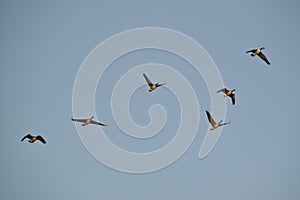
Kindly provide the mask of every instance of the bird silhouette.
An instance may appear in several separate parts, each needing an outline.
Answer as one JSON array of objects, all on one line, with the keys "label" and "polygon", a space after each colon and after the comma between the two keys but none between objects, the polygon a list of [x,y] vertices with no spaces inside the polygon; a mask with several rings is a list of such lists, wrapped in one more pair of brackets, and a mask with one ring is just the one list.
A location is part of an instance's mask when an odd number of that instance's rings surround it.
[{"label": "bird silhouette", "polygon": [[206,112],[208,120],[212,127],[210,130],[213,130],[218,128],[224,125],[226,125],[230,123],[231,122],[223,122],[222,120],[217,123],[216,121],[215,123],[215,121],[211,115],[207,110]]},{"label": "bird silhouette", "polygon": [[47,144],[46,143],[45,139],[41,136],[40,135],[34,136],[30,134],[28,134],[24,136],[21,140],[22,143],[26,138],[30,139],[28,141],[29,143],[33,143],[38,140],[42,142],[43,144]]},{"label": "bird silhouette", "polygon": [[218,89],[217,93],[222,92],[224,93],[224,97],[229,96],[232,100],[232,104],[235,105],[236,97],[237,96],[233,93],[235,90],[236,89],[230,90],[226,88],[223,88],[219,90]]},{"label": "bird silhouette", "polygon": [[144,72],[143,75],[150,89],[149,88],[149,92],[151,92],[157,88],[166,84],[167,83],[163,83],[161,84],[158,82],[154,84],[154,82],[153,84]]},{"label": "bird silhouette", "polygon": [[263,47],[259,48],[246,51],[246,53],[251,53],[252,58],[253,57],[257,55],[269,65],[270,65],[270,63],[267,58],[262,52],[263,49],[266,49]]},{"label": "bird silhouette", "polygon": [[108,126],[104,124],[93,120],[94,116],[90,117],[92,118],[84,119],[77,119],[71,118],[71,120],[77,122],[81,122],[82,124],[82,126],[86,126],[90,124],[100,125],[103,126]]}]

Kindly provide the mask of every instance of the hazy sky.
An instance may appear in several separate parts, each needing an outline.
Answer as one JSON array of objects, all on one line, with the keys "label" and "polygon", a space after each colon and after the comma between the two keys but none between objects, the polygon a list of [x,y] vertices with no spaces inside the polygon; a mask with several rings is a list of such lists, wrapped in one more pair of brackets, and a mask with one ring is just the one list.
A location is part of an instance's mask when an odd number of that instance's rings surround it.
[{"label": "hazy sky", "polygon": [[[216,200],[223,199],[239,200],[266,199],[300,199],[300,133],[297,123],[299,108],[299,69],[297,58],[300,54],[299,2],[295,1],[193,1],[178,3],[154,0],[148,1],[0,1],[1,49],[0,69],[1,93],[1,130],[0,153],[1,159],[0,186],[0,199],[50,199],[204,199]],[[225,127],[217,144],[211,153],[203,160],[198,160],[198,153],[208,126],[204,111],[210,108],[210,98],[204,81],[187,62],[175,55],[157,50],[143,50],[130,53],[117,59],[105,73],[96,90],[96,112],[99,120],[110,125],[102,129],[113,142],[122,148],[135,152],[148,152],[164,146],[174,135],[180,121],[180,106],[174,95],[166,88],[162,88],[150,94],[146,85],[139,88],[133,95],[129,104],[132,117],[138,125],[145,125],[149,123],[148,109],[152,104],[162,103],[168,114],[165,127],[158,135],[150,139],[136,139],[123,133],[115,123],[110,105],[110,96],[115,83],[124,73],[138,65],[149,63],[160,63],[170,66],[184,74],[194,88],[199,101],[200,113],[200,123],[196,138],[186,153],[172,165],[161,170],[145,174],[132,174],[116,171],[102,164],[91,155],[83,145],[72,121],[72,93],[76,75],[82,63],[91,50],[110,36],[129,29],[145,27],[149,26],[168,28],[188,35],[204,47],[217,65],[227,87],[236,89],[237,101],[234,107],[227,98],[227,119],[233,123]],[[264,52],[268,57],[272,66],[267,66],[263,61],[245,54],[245,50],[265,46]],[[27,132],[43,135],[47,141],[46,146],[38,142],[32,144],[19,141]],[[91,117],[88,112],[84,117]]]}]

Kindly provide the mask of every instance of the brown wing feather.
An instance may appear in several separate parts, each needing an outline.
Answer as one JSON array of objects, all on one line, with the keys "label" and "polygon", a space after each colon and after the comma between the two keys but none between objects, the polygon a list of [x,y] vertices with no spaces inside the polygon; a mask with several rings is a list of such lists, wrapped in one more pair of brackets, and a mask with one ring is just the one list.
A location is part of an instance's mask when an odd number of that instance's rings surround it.
[{"label": "brown wing feather", "polygon": [[80,122],[84,122],[88,119],[76,119],[72,118],[71,120],[73,121]]},{"label": "brown wing feather", "polygon": [[257,52],[257,49],[254,49],[246,51],[246,53],[251,53],[249,52],[254,53],[256,50]]},{"label": "brown wing feather", "polygon": [[143,75],[148,85],[151,87],[153,84],[150,80],[146,75],[144,72]]},{"label": "brown wing feather", "polygon": [[215,125],[216,123],[213,118],[207,110],[206,112],[208,120],[213,127],[214,123]]},{"label": "brown wing feather", "polygon": [[232,104],[235,105],[235,102],[236,98],[235,94],[231,93],[230,98],[231,96],[232,102]]},{"label": "brown wing feather", "polygon": [[230,121],[226,122],[221,125],[227,125],[231,123]]},{"label": "brown wing feather", "polygon": [[92,120],[91,119],[91,124],[99,125],[103,126],[107,126],[106,125],[96,121]]},{"label": "brown wing feather", "polygon": [[36,139],[41,141],[43,144],[46,144],[46,142],[44,138],[42,136],[38,135],[37,137],[36,135]]},{"label": "brown wing feather", "polygon": [[165,83],[160,83],[162,84],[157,84],[157,87],[159,87],[167,84]]},{"label": "brown wing feather", "polygon": [[218,89],[217,93],[221,92],[226,93],[226,88],[223,88],[219,90]]},{"label": "brown wing feather", "polygon": [[28,134],[24,136],[21,140],[21,142],[25,141],[23,140],[27,138],[30,139],[34,137],[30,134]]},{"label": "brown wing feather", "polygon": [[269,65],[270,65],[270,63],[267,58],[263,53],[260,53],[258,56],[263,60]]}]

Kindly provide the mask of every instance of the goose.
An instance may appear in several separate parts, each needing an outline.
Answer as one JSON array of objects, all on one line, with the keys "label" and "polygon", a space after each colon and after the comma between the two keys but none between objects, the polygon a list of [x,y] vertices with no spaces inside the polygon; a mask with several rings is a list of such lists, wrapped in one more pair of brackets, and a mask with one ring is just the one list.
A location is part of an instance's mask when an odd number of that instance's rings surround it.
[{"label": "goose", "polygon": [[252,58],[253,57],[257,55],[269,65],[270,65],[270,63],[267,58],[262,52],[263,48],[264,49],[266,48],[262,47],[261,48],[249,50],[245,52],[247,53],[251,53]]},{"label": "goose", "polygon": [[161,84],[158,82],[154,84],[152,83],[145,73],[143,73],[143,75],[150,89],[149,88],[149,92],[151,92],[157,88],[166,84],[167,83],[163,83]]},{"label": "goose", "polygon": [[216,123],[211,115],[208,111],[206,111],[207,117],[210,124],[211,124],[212,128],[209,129],[213,131],[213,130],[218,128],[224,125],[226,125],[230,123],[230,121],[228,122],[224,122],[223,124],[223,120],[222,120],[217,123]]},{"label": "goose", "polygon": [[82,126],[86,126],[90,124],[100,125],[103,126],[108,126],[106,125],[96,121],[92,120],[94,117],[93,115],[91,118],[85,119],[77,119],[71,118],[72,121],[78,122],[82,122]]},{"label": "goose", "polygon": [[29,143],[33,143],[37,140],[41,141],[43,144],[47,144],[46,143],[45,139],[41,136],[40,135],[34,136],[30,134],[28,134],[24,136],[21,140],[22,143],[26,138],[30,139],[28,141]]},{"label": "goose", "polygon": [[234,89],[230,90],[226,88],[224,88],[219,90],[218,89],[217,93],[222,92],[224,93],[224,97],[229,96],[232,100],[232,104],[235,105],[236,96],[235,95],[233,92],[236,90]]}]

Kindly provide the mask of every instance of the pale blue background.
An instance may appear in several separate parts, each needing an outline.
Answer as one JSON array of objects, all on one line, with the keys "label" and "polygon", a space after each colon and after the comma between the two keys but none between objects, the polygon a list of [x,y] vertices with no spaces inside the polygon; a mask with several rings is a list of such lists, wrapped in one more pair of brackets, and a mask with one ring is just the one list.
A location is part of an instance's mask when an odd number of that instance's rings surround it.
[{"label": "pale blue background", "polygon": [[[1,130],[0,153],[1,159],[0,186],[0,199],[142,199],[228,199],[235,200],[270,199],[274,200],[289,199],[300,199],[300,132],[298,127],[299,101],[299,37],[300,33],[299,24],[300,14],[298,1],[193,1],[178,3],[171,1],[7,1],[0,1],[0,40]],[[182,158],[166,169],[149,174],[135,175],[118,172],[104,166],[94,159],[84,148],[70,119],[72,115],[72,90],[76,73],[87,54],[99,43],[114,34],[128,29],[145,26],[156,26],[174,29],[192,37],[207,49],[221,71],[226,87],[237,89],[237,105],[232,107],[228,99],[227,119],[233,121],[224,130],[218,143],[211,154],[203,160],[197,160],[198,152],[208,125],[206,119],[202,118],[198,135],[192,146]],[[173,118],[168,119],[165,134],[151,141],[134,141],[133,138],[125,137],[114,124],[109,105],[100,106],[101,102],[108,103],[107,97],[117,77],[135,65],[148,62],[158,62],[185,69],[182,73],[187,75],[198,91],[201,113],[210,108],[208,93],[202,78],[194,74],[189,65],[176,56],[163,52],[149,50],[131,54],[115,62],[98,88],[97,99],[99,103],[96,110],[100,120],[111,125],[105,129],[112,140],[124,148],[137,151],[146,151],[155,149],[165,144],[172,137],[171,133],[176,130],[179,108],[174,96],[165,89],[157,90],[147,101],[143,89],[137,91],[131,102],[133,116],[138,124],[147,124],[146,105],[150,105],[154,102],[162,102]],[[265,46],[265,52],[271,63],[270,67],[257,58],[252,58],[244,53],[247,49]],[[23,143],[19,141],[26,132],[44,135],[48,145]]]}]

